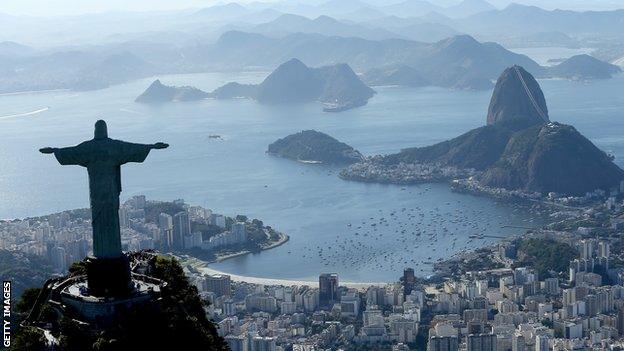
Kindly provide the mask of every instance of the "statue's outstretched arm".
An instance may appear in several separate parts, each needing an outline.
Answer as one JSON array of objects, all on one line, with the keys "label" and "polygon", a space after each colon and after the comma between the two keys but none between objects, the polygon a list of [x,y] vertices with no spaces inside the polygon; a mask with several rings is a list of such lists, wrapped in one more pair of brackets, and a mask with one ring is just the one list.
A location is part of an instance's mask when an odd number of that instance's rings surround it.
[{"label": "statue's outstretched arm", "polygon": [[58,148],[48,147],[44,147],[46,148],[42,148],[39,150],[41,153],[48,154],[53,154],[57,149]]},{"label": "statue's outstretched arm", "polygon": [[116,148],[118,157],[117,162],[121,165],[130,162],[135,162],[139,163],[144,162],[150,151],[154,149],[166,149],[169,145],[165,143],[160,142],[153,144],[143,144],[131,143],[123,141],[115,141]]},{"label": "statue's outstretched arm", "polygon": [[88,148],[85,149],[85,143],[82,143],[76,146],[59,148],[47,147],[38,150],[42,153],[47,154],[54,154],[56,158],[61,165],[78,165],[86,167],[90,160],[90,156]]},{"label": "statue's outstretched arm", "polygon": [[153,149],[164,149],[169,147],[169,144],[161,142],[154,143],[156,144],[151,145]]}]

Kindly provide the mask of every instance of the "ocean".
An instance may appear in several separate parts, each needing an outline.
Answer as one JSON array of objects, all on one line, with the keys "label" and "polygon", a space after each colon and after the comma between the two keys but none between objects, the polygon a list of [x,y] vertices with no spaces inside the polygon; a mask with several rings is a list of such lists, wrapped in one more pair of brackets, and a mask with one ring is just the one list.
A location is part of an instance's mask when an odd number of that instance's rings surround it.
[{"label": "ocean", "polygon": [[[290,241],[275,249],[239,257],[209,265],[214,269],[240,275],[286,279],[313,280],[322,272],[337,272],[343,280],[358,282],[396,281],[404,267],[411,266],[421,275],[431,274],[431,263],[465,249],[472,249],[496,242],[499,238],[524,232],[507,226],[539,227],[544,220],[512,205],[485,198],[451,192],[446,184],[403,186],[358,183],[339,180],[337,167],[301,163],[266,155],[267,145],[279,138],[306,129],[322,131],[354,147],[366,155],[396,152],[406,147],[427,145],[447,139],[484,124],[491,91],[473,92],[433,88],[379,87],[367,106],[335,114],[323,112],[317,103],[285,106],[264,106],[248,100],[218,101],[214,100],[156,105],[142,105],[132,101],[156,78],[149,78],[90,92],[54,91],[50,92],[0,95],[0,218],[21,218],[88,206],[87,172],[80,167],[60,166],[52,156],[38,153],[38,148],[70,146],[91,138],[95,121],[100,118],[108,121],[110,137],[133,142],[151,143],[161,141],[172,144],[168,150],[153,150],[144,164],[129,164],[122,167],[123,200],[139,193],[156,200],[182,199],[227,215],[243,214],[258,219],[290,236]],[[615,79],[585,83],[556,80],[540,81],[547,99],[551,120],[571,124],[604,150],[615,155],[617,164],[624,165],[624,94],[624,76]],[[267,72],[246,72],[235,74],[213,73],[157,77],[166,84],[190,85],[209,91],[229,81],[259,82]],[[470,239],[478,234],[486,235],[484,239]],[[209,138],[219,134],[221,139]]]}]

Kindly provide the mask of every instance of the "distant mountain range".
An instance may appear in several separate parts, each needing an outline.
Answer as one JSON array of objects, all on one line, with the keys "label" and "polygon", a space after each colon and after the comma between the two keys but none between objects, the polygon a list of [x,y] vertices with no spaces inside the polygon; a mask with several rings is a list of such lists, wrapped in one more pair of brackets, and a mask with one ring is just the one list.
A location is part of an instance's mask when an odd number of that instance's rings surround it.
[{"label": "distant mountain range", "polygon": [[[510,65],[517,64],[522,65],[534,74],[542,75],[545,69],[527,57],[511,52],[494,43],[480,43],[466,35],[453,37],[433,44],[394,39],[374,41],[355,38],[328,37],[312,34],[295,34],[280,38],[270,38],[257,34],[238,32],[228,32],[223,35],[216,44],[202,53],[202,57],[211,56],[216,58],[211,64],[232,69],[239,69],[244,67],[273,66],[286,57],[296,57],[309,64],[316,66],[345,62],[360,72],[381,68],[385,71],[391,72],[385,67],[405,66],[410,67],[417,71],[423,79],[433,85],[458,88],[491,88],[492,84],[487,82],[495,79],[500,71]],[[254,55],[246,54],[254,51]]]},{"label": "distant mountain range", "polygon": [[217,89],[210,94],[211,97],[222,99],[235,98],[250,98],[265,104],[286,104],[318,101],[323,103],[327,112],[336,112],[364,105],[376,93],[362,82],[347,64],[339,64],[314,68],[310,68],[297,59],[292,59],[280,65],[261,83],[257,85],[247,85],[235,83],[229,83]]},{"label": "distant mountain range", "polygon": [[[376,13],[382,15],[393,15],[414,17],[426,15],[432,12],[436,12],[449,17],[466,17],[481,12],[496,9],[495,7],[485,0],[465,0],[447,7],[435,5],[431,2],[422,0],[399,0],[394,2],[376,3],[372,1],[346,0],[329,0],[316,5],[312,5],[300,2],[279,2],[269,5],[252,4],[247,7],[248,11],[263,9],[269,7],[281,12],[309,16],[329,15],[332,16],[342,16],[350,20],[354,20],[350,15],[364,12],[371,13]],[[218,5],[211,8],[216,13],[215,9],[220,9],[219,14],[224,14],[224,12],[231,16],[238,12],[238,16],[244,14],[240,8],[224,5]]]},{"label": "distant mountain range", "polygon": [[320,16],[314,19],[310,19],[306,17],[289,14],[285,14],[270,22],[257,25],[247,31],[257,33],[269,36],[283,36],[295,33],[314,33],[331,36],[350,37],[359,37],[373,40],[377,40],[400,37],[400,35],[381,28],[373,28],[363,25],[343,22],[328,16]]},{"label": "distant mountain range", "polygon": [[0,57],[0,92],[8,92],[59,89],[88,90],[104,88],[108,86],[151,75],[158,71],[156,67],[128,51],[123,51],[106,55],[90,51],[61,51],[42,55],[32,51],[21,49],[22,56]]},{"label": "distant mountain range", "polygon": [[[181,46],[139,42],[111,45],[108,49],[41,52],[13,43],[0,43],[2,47],[16,54],[8,57],[0,55],[0,92],[58,89],[88,90],[101,88],[135,79],[159,74],[252,69],[273,69],[293,57],[316,67],[345,63],[363,75],[362,79],[371,85],[395,85],[418,86],[431,85],[456,89],[491,89],[499,72],[510,65],[521,65],[536,77],[556,77],[582,80],[609,77],[619,72],[619,68],[586,55],[574,57],[554,67],[542,67],[526,56],[514,53],[495,43],[480,42],[467,35],[459,35],[433,43],[399,39],[368,40],[354,37],[327,36],[314,33],[299,33],[276,37],[237,31],[225,32],[214,44],[192,42]],[[313,20],[302,19],[303,23],[317,23]],[[302,20],[294,16],[296,22]]]},{"label": "distant mountain range", "polygon": [[[339,18],[341,26],[333,22],[335,32],[329,27],[312,32],[329,35],[338,35],[346,29],[341,27],[351,26],[351,30],[359,26],[363,30],[357,37],[375,40],[387,38],[390,33],[392,38],[400,38],[431,42],[444,38],[436,37],[427,40],[425,35],[418,35],[414,29],[411,33],[404,25],[408,20],[417,23],[423,28],[429,27],[432,33],[437,32],[451,34],[467,33],[480,39],[501,42],[511,42],[518,45],[538,43],[533,36],[537,34],[550,33],[563,33],[580,39],[608,35],[619,35],[623,29],[624,10],[592,11],[547,10],[534,6],[530,6],[513,3],[500,10],[485,0],[465,0],[456,5],[443,7],[424,0],[406,0],[383,6],[360,1],[330,1],[317,6],[279,3],[261,8],[265,10],[269,8],[279,13],[315,18],[321,16]],[[576,38],[552,37],[542,44],[574,45]],[[216,14],[233,5],[220,5],[202,11],[214,11],[214,18],[219,18]],[[298,33],[298,24],[291,27],[281,27],[281,33]],[[284,22],[279,18],[275,17],[276,25]],[[244,14],[239,5],[237,7],[240,17]],[[249,5],[248,14],[253,7],[256,11],[260,8]],[[404,21],[392,21],[392,18],[399,18]],[[247,31],[257,31],[247,28],[240,28]],[[302,32],[311,32],[309,27]],[[260,27],[272,27],[267,24]],[[268,33],[259,29],[259,33]]]},{"label": "distant mountain range", "polygon": [[471,16],[453,21],[455,29],[476,35],[482,34],[491,36],[506,33],[515,35],[557,31],[572,35],[620,35],[624,30],[624,10],[577,12],[573,11],[557,10],[548,11],[535,6],[528,6],[516,4],[512,4],[501,10],[495,10],[478,13]]},{"label": "distant mountain range", "polygon": [[[332,0],[328,2],[319,1],[314,5],[304,5],[292,2],[215,5],[198,11],[171,14],[111,15],[109,20],[121,21],[120,32],[109,36],[99,45],[62,47],[39,50],[13,42],[0,42],[0,92],[57,89],[85,90],[102,88],[134,79],[164,74],[249,69],[271,70],[293,57],[316,67],[346,62],[371,85],[400,85],[421,86],[426,84],[457,89],[490,89],[499,72],[511,65],[521,65],[536,77],[556,77],[581,80],[610,77],[619,71],[587,56],[573,58],[553,68],[541,67],[526,56],[516,54],[495,43],[482,40],[499,40],[509,46],[556,46],[579,47],[585,45],[598,45],[597,57],[620,64],[622,60],[624,43],[618,47],[624,27],[624,10],[583,12],[541,9],[537,7],[513,4],[498,10],[484,0],[466,0],[457,5],[441,7],[422,0],[398,1],[394,5],[382,6],[380,2],[353,0]],[[146,28],[159,28],[154,30],[123,32],[122,28],[134,28],[128,21],[135,17],[153,21]],[[16,17],[8,16],[6,23],[0,23],[0,29],[11,30],[20,23]],[[171,17],[172,26],[160,29],[155,23]],[[88,17],[101,27],[107,16],[93,15]],[[42,22],[42,26],[61,23],[50,20]],[[72,37],[77,24],[68,19],[72,26]],[[409,74],[397,81],[402,71]]]}]

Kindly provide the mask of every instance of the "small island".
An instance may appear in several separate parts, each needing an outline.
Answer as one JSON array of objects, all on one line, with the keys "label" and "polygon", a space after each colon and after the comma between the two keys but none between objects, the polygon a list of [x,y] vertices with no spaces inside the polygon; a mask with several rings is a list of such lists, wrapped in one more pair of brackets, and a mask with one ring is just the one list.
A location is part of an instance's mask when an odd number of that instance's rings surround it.
[{"label": "small island", "polygon": [[162,84],[160,80],[157,79],[140,95],[135,99],[135,102],[144,103],[158,103],[201,100],[206,98],[210,95],[208,93],[196,88],[188,86],[177,87],[175,86],[169,86]]},{"label": "small island", "polygon": [[621,72],[620,67],[600,60],[589,55],[584,54],[574,56],[562,61],[561,63],[548,69],[549,76],[574,80],[608,79]]},{"label": "small island", "polygon": [[339,64],[315,68],[310,68],[297,59],[292,59],[282,64],[261,83],[257,85],[234,83],[229,83],[213,91],[209,96],[218,99],[246,98],[255,100],[263,104],[292,104],[297,103],[320,102],[324,105],[324,112],[338,112],[365,105],[375,93],[371,88],[364,84],[347,64]]},{"label": "small island", "polygon": [[313,130],[306,130],[280,139],[269,145],[267,153],[305,163],[342,164],[350,164],[362,161],[364,158],[361,153],[350,146],[335,139],[327,134]]}]

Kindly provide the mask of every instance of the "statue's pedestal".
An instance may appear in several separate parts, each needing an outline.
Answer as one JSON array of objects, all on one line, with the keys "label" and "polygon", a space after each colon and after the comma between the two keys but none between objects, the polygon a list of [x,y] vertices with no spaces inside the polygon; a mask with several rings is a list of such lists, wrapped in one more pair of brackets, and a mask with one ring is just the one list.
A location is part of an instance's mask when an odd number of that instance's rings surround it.
[{"label": "statue's pedestal", "polygon": [[[161,297],[162,289],[168,284],[164,281],[152,276],[141,274],[127,270],[130,266],[136,268],[146,268],[150,266],[151,259],[156,257],[156,254],[147,253],[129,256],[124,255],[117,259],[98,259],[90,256],[86,261],[88,274],[55,278],[47,281],[44,286],[27,318],[23,321],[21,325],[36,326],[45,330],[50,330],[48,317],[42,315],[43,306],[51,306],[59,316],[64,316],[88,324],[96,330],[108,328],[119,313],[123,314],[135,306],[142,305],[147,308],[158,308],[158,302]],[[126,273],[131,274],[131,278],[126,281]]]},{"label": "statue's pedestal", "polygon": [[102,297],[122,297],[131,294],[132,288],[129,259],[125,254],[118,258],[104,258],[88,257],[86,262],[88,287],[90,295]]}]

